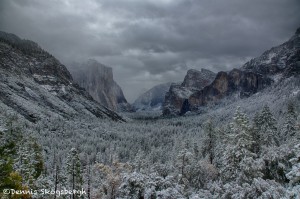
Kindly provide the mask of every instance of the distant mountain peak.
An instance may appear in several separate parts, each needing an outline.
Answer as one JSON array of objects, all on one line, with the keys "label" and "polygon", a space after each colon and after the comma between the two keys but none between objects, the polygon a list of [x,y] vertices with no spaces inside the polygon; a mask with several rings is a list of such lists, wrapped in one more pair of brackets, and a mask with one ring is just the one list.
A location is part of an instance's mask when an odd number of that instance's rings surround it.
[{"label": "distant mountain peak", "polygon": [[113,110],[124,111],[131,111],[131,106],[127,102],[120,86],[114,81],[112,68],[104,65],[93,59],[90,59],[82,63],[73,64],[73,66],[69,66],[69,70],[71,71],[74,81],[87,90],[94,99],[103,105]]},{"label": "distant mountain peak", "polygon": [[136,111],[143,111],[160,110],[164,101],[165,95],[166,93],[169,89],[172,83],[170,82],[168,83],[160,84],[153,87],[141,95],[136,99],[132,105]]}]

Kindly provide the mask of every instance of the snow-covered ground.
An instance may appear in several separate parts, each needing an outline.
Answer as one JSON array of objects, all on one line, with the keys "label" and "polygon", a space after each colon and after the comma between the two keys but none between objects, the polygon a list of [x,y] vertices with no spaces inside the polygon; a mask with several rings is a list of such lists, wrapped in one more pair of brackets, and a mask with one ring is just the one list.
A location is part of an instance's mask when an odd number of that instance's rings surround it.
[{"label": "snow-covered ground", "polygon": [[[205,108],[201,114],[188,115],[183,117],[165,118],[160,117],[160,112],[134,113],[122,114],[128,122],[115,122],[108,119],[101,119],[93,117],[76,117],[68,119],[53,115],[49,118],[41,120],[34,125],[27,122],[25,131],[31,136],[36,137],[43,150],[43,154],[47,171],[46,176],[41,177],[40,181],[49,183],[48,186],[53,186],[53,165],[58,164],[62,169],[63,174],[66,158],[72,148],[77,150],[82,167],[83,185],[85,189],[90,185],[93,197],[98,198],[109,198],[111,193],[104,190],[111,190],[112,183],[116,183],[114,192],[120,198],[135,198],[135,194],[142,194],[146,198],[154,195],[157,198],[221,198],[227,196],[231,198],[246,198],[242,195],[249,194],[256,198],[281,198],[298,197],[299,186],[280,181],[278,176],[273,179],[265,179],[258,176],[254,177],[252,181],[241,184],[235,181],[226,180],[220,177],[224,167],[222,158],[233,143],[226,137],[227,127],[233,120],[234,114],[237,107],[241,107],[242,111],[252,120],[256,112],[261,112],[264,106],[268,105],[277,121],[278,131],[283,125],[288,102],[293,101],[299,114],[299,104],[300,97],[298,92],[300,85],[299,79],[290,78],[260,92],[248,98],[240,99],[224,99],[220,104]],[[286,174],[292,171],[297,165],[293,167],[288,162],[293,155],[295,140],[290,140],[286,142],[282,142],[280,146],[265,149],[264,155],[255,161],[269,161],[269,158],[275,161],[283,169]],[[209,163],[206,157],[202,155],[203,147],[207,145],[206,123],[208,119],[212,121],[215,132],[219,132],[216,138],[216,156],[213,163]],[[91,174],[87,174],[88,165],[92,168]],[[23,129],[26,122],[18,122]],[[1,111],[5,109],[5,104],[0,104]],[[183,167],[184,173],[180,172]]]}]

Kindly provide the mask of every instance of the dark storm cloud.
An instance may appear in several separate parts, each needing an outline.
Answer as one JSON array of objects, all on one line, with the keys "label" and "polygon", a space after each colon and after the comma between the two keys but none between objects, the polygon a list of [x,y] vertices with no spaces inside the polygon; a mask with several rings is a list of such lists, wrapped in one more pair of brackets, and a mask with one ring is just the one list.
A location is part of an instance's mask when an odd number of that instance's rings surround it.
[{"label": "dark storm cloud", "polygon": [[37,42],[44,48],[56,56],[65,63],[91,58],[95,58],[104,63],[114,68],[114,74],[117,81],[123,88],[125,94],[131,101],[137,96],[138,92],[157,84],[170,81],[181,81],[188,68],[207,68],[216,72],[220,70],[228,70],[234,67],[240,67],[243,63],[251,58],[259,55],[264,51],[287,40],[295,31],[300,24],[300,0],[247,0],[147,0],[51,0],[47,1],[35,0],[1,0],[0,5],[0,29]]}]

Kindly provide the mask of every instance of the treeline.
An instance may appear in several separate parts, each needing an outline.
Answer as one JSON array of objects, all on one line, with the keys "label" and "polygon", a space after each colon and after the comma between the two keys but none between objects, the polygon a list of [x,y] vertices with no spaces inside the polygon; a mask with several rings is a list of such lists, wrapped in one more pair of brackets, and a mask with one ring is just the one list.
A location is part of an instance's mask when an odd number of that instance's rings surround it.
[{"label": "treeline", "polygon": [[14,48],[19,50],[23,52],[24,54],[32,56],[33,55],[43,55],[44,58],[48,58],[53,57],[53,56],[44,50],[36,43],[29,40],[22,39],[16,38],[11,38],[10,36],[6,36],[0,35],[0,42],[3,42],[8,44]]}]

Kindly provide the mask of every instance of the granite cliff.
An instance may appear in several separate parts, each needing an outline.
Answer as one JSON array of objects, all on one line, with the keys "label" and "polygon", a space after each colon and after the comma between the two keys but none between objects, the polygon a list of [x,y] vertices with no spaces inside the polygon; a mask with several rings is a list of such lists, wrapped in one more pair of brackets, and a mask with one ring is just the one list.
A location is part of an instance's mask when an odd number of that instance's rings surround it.
[{"label": "granite cliff", "polygon": [[[196,111],[200,108],[209,104],[216,104],[226,97],[235,96],[239,98],[248,97],[275,83],[277,83],[284,79],[294,76],[299,77],[300,71],[300,28],[298,28],[295,34],[286,42],[278,46],[266,51],[260,56],[251,60],[243,65],[241,68],[232,70],[227,72],[222,71],[217,74],[214,80],[207,84],[203,84],[202,79],[197,79],[196,76],[192,82],[186,81],[187,75],[185,79],[185,86],[191,86],[189,87],[182,87],[184,83],[181,85],[172,85],[169,91],[166,95],[163,113],[165,115],[180,115],[184,114],[188,111]],[[194,83],[200,81],[199,85],[206,85],[199,89],[193,90]]]},{"label": "granite cliff", "polygon": [[76,63],[72,64],[69,68],[75,82],[77,83],[82,87],[86,89],[93,98],[95,100],[105,106],[115,111],[131,111],[131,105],[127,101],[124,96],[123,92],[120,86],[114,81],[112,68],[106,66],[100,63],[95,60],[89,60],[80,64]]},{"label": "granite cliff", "polygon": [[177,114],[176,115],[184,114],[186,111],[182,109],[185,105],[186,104],[189,97],[193,94],[201,90],[206,86],[210,84],[214,79],[215,77],[215,73],[205,69],[201,69],[201,71],[195,70],[196,69],[192,69],[188,70],[183,82],[180,84],[172,84],[169,89],[165,96],[165,99],[163,107],[163,115]]},{"label": "granite cliff", "polygon": [[215,79],[212,83],[201,90],[196,92],[189,97],[188,102],[185,107],[181,108],[185,111],[195,111],[199,106],[203,106],[209,103],[218,103],[219,100],[225,98],[223,97],[229,96],[237,93],[239,98],[248,97],[253,94],[266,87],[267,86],[271,85],[272,81],[271,79],[259,74],[251,72],[247,72],[236,69],[234,69],[229,72],[219,72]]}]

